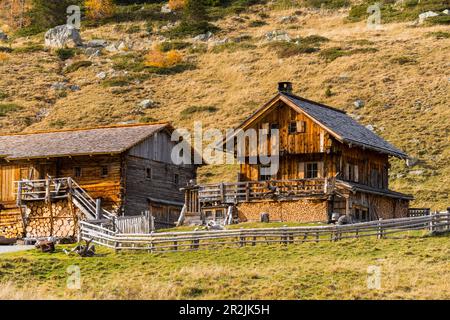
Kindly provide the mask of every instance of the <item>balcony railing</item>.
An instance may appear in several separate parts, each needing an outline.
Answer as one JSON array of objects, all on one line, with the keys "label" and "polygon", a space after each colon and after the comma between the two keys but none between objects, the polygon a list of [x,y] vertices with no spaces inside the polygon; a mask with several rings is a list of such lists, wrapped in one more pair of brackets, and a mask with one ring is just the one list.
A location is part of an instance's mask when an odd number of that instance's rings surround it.
[{"label": "balcony railing", "polygon": [[334,188],[334,178],[316,178],[314,179],[299,179],[283,180],[255,181],[228,183],[210,184],[191,186],[184,189],[187,208],[187,212],[199,212],[202,204],[209,203],[223,204],[223,205],[267,199],[294,198],[299,198],[309,196],[325,195],[331,192]]}]

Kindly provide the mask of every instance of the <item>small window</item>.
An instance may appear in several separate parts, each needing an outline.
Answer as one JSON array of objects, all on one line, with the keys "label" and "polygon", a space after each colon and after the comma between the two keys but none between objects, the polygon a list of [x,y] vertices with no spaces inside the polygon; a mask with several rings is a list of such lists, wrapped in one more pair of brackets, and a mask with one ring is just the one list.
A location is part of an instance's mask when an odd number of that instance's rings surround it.
[{"label": "small window", "polygon": [[306,166],[306,178],[317,178],[318,176],[318,163],[316,162],[314,163],[307,163]]},{"label": "small window", "polygon": [[297,121],[297,125],[296,123],[297,128],[297,132],[300,133],[305,133],[306,131],[306,122],[304,121]]},{"label": "small window", "polygon": [[101,169],[101,177],[107,177],[109,174],[108,166],[102,166]]},{"label": "small window", "polygon": [[212,211],[211,210],[207,210],[206,212],[205,210],[205,217],[207,218],[211,218],[212,216]]},{"label": "small window", "polygon": [[296,121],[292,121],[291,123],[290,121],[288,128],[288,132],[289,134],[293,134],[297,133],[297,123]]},{"label": "small window", "polygon": [[215,217],[216,221],[218,219],[223,219],[223,211],[222,209],[219,209],[215,210]]},{"label": "small window", "polygon": [[152,169],[150,168],[146,168],[146,179],[150,179],[148,180],[152,179]]},{"label": "small window", "polygon": [[82,172],[81,167],[74,167],[74,176],[76,177],[80,177],[82,176]]},{"label": "small window", "polygon": [[177,186],[179,183],[179,175],[178,174],[174,174],[174,182]]}]

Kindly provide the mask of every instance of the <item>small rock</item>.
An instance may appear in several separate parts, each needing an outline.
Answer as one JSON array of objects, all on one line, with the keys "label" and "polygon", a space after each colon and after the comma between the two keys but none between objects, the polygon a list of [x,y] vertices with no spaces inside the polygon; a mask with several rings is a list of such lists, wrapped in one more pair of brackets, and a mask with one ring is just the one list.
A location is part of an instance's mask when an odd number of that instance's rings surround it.
[{"label": "small rock", "polygon": [[213,41],[213,46],[218,45],[222,45],[229,42],[229,39],[227,38],[223,38],[225,39],[221,39]]},{"label": "small rock", "polygon": [[422,170],[412,170],[414,171],[409,171],[409,174],[412,175],[421,175],[425,172]]},{"label": "small rock", "polygon": [[445,10],[441,12],[444,14],[449,15],[450,14],[450,10],[449,9],[445,9]]},{"label": "small rock", "polygon": [[208,31],[207,33],[198,35],[192,39],[194,40],[192,41],[207,41],[213,37],[213,33],[212,33]]},{"label": "small rock", "polygon": [[240,43],[240,42],[248,40],[252,38],[252,36],[248,34],[242,34],[240,35],[239,35],[233,38],[232,41],[236,43]]},{"label": "small rock", "polygon": [[139,103],[139,107],[145,109],[147,109],[153,107],[155,103],[153,103],[155,102],[149,99],[146,99],[144,100]]},{"label": "small rock", "polygon": [[427,19],[431,17],[434,17],[439,15],[438,13],[431,11],[427,11],[427,12],[419,14],[419,24],[421,24]]},{"label": "small rock", "polygon": [[169,6],[169,4],[164,4],[161,8],[161,13],[171,13],[172,11]]},{"label": "small rock", "polygon": [[371,131],[374,131],[374,126],[369,124],[370,125],[366,125],[365,128]]},{"label": "small rock", "polygon": [[106,78],[107,76],[106,72],[99,72],[96,76],[97,78],[102,80]]},{"label": "small rock", "polygon": [[74,26],[68,25],[61,25],[47,31],[44,37],[45,41],[45,46],[52,48],[63,48],[71,44],[75,46],[81,46],[83,45],[81,37],[79,32]]},{"label": "small rock", "polygon": [[66,87],[66,83],[62,82],[56,82],[51,85],[51,89],[58,90],[64,90]]},{"label": "small rock", "polygon": [[353,105],[358,109],[364,107],[365,104],[363,100],[359,99],[356,99],[358,100],[354,101]]},{"label": "small rock", "polygon": [[414,158],[409,158],[407,159],[406,160],[406,164],[408,167],[412,167],[416,165],[418,163],[418,159]]},{"label": "small rock", "polygon": [[124,42],[122,42],[124,41],[120,42],[117,48],[120,51],[128,51],[130,49],[128,45]]},{"label": "small rock", "polygon": [[403,178],[404,176],[404,174],[400,173],[399,172],[396,176],[397,179]]},{"label": "small rock", "polygon": [[81,90],[80,86],[76,85],[73,85],[69,86],[69,89],[72,91],[79,91]]},{"label": "small rock", "polygon": [[8,36],[0,29],[0,41],[6,41],[8,40]]},{"label": "small rock", "polygon": [[279,19],[279,23],[285,24],[294,23],[298,21],[298,18],[295,16],[284,16]]},{"label": "small rock", "polygon": [[286,31],[280,30],[276,30],[268,32],[265,35],[265,37],[267,41],[283,41],[290,42],[291,40],[291,39],[287,33]]},{"label": "small rock", "polygon": [[98,48],[105,47],[109,44],[108,43],[106,40],[100,39],[93,39],[95,40],[90,40],[86,45],[86,47],[93,48]]},{"label": "small rock", "polygon": [[97,57],[101,55],[101,49],[99,49],[94,47],[90,47],[85,50],[85,54],[90,57]]}]

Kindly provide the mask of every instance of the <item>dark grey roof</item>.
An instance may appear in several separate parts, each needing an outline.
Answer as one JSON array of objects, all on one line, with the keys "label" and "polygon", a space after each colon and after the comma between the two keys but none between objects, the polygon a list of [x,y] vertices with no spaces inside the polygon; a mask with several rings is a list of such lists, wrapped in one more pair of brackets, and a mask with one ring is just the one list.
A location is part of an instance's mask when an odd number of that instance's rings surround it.
[{"label": "dark grey roof", "polygon": [[344,141],[342,142],[350,143],[396,156],[402,158],[407,158],[406,154],[389,143],[359,123],[342,111],[337,109],[290,94],[284,92],[279,94],[286,98],[311,117],[337,135]]},{"label": "dark grey roof", "polygon": [[102,154],[115,154],[124,152],[148,137],[161,130],[171,125],[163,123],[159,124],[131,125],[84,129],[76,129],[59,131],[35,133],[6,135],[0,137],[0,156],[8,160],[53,157],[79,155]]},{"label": "dark grey roof", "polygon": [[388,196],[392,198],[410,200],[414,200],[414,197],[411,195],[398,192],[387,189],[380,189],[353,182],[346,181],[340,180],[336,180],[336,186],[338,187],[342,187],[353,192],[365,192],[375,194]]}]

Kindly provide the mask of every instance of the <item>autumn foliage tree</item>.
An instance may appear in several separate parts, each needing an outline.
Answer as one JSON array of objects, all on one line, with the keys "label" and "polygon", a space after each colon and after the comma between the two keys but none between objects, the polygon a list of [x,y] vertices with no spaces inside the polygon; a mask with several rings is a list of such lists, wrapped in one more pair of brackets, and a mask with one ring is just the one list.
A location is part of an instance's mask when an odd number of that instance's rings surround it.
[{"label": "autumn foliage tree", "polygon": [[86,16],[91,19],[101,19],[111,17],[115,12],[116,8],[114,3],[113,0],[85,0],[85,3],[84,3],[86,11]]},{"label": "autumn foliage tree", "polygon": [[179,10],[184,8],[186,4],[186,0],[169,0],[168,5],[171,10]]},{"label": "autumn foliage tree", "polygon": [[27,14],[27,13],[30,8],[30,0],[0,0],[0,27],[2,21],[11,29],[15,29],[22,28],[30,24],[30,19]]},{"label": "autumn foliage tree", "polygon": [[149,67],[164,68],[169,68],[175,66],[179,64],[183,61],[183,57],[181,53],[175,50],[171,50],[167,52],[163,52],[160,46],[156,45],[149,52],[145,57],[145,66]]}]

